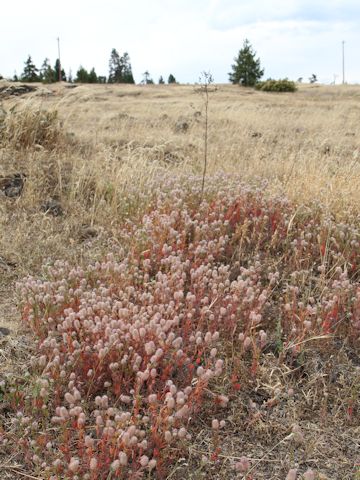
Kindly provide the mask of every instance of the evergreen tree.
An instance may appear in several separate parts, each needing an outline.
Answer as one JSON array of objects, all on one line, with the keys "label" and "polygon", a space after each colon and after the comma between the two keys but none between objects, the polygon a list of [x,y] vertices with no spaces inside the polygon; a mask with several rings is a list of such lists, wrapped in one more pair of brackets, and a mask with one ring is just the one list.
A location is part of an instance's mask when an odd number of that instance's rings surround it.
[{"label": "evergreen tree", "polygon": [[159,79],[158,83],[161,84],[165,84],[165,82],[162,76],[160,76]]},{"label": "evergreen tree", "polygon": [[94,68],[92,68],[89,73],[84,67],[80,66],[76,74],[75,82],[78,83],[106,83],[100,79],[104,78],[102,77],[98,77]]},{"label": "evergreen tree", "polygon": [[[58,59],[57,58],[55,63],[54,70],[54,81],[57,82],[59,81],[59,77],[60,77],[59,73],[60,67],[60,60]],[[66,76],[65,72],[63,68],[61,68],[61,81],[66,81]]]},{"label": "evergreen tree", "polygon": [[121,57],[116,49],[112,49],[109,62],[109,74],[108,83],[129,83],[133,84],[134,82],[130,60],[128,53],[126,51]]},{"label": "evergreen tree", "polygon": [[249,40],[246,39],[243,44],[243,48],[239,51],[238,56],[234,59],[235,63],[231,66],[233,71],[229,74],[229,80],[234,84],[239,84],[243,86],[254,86],[261,77],[263,76],[264,72],[260,65],[260,59],[255,58],[257,52],[254,52]]},{"label": "evergreen tree", "polygon": [[168,84],[173,84],[177,83],[176,81],[176,77],[175,79],[174,75],[170,74],[168,78]]},{"label": "evergreen tree", "polygon": [[120,64],[122,68],[122,83],[133,84],[135,83],[133,77],[129,54],[126,51],[120,59]]},{"label": "evergreen tree", "polygon": [[55,72],[53,68],[51,66],[48,58],[45,58],[40,71],[41,81],[45,83],[50,83],[54,82],[55,76]]},{"label": "evergreen tree", "polygon": [[24,71],[21,75],[21,80],[25,82],[34,82],[39,81],[39,71],[33,62],[31,56],[29,55],[27,59],[24,63],[25,63]]},{"label": "evergreen tree", "polygon": [[146,70],[143,74],[143,79],[141,83],[146,84],[154,84],[154,82],[150,75],[151,74],[147,71]]},{"label": "evergreen tree", "polygon": [[84,67],[80,66],[76,74],[75,82],[78,83],[89,83],[89,73]]},{"label": "evergreen tree", "polygon": [[119,81],[120,65],[120,56],[116,49],[112,49],[109,62],[109,73],[108,82],[111,83],[116,83]]},{"label": "evergreen tree", "polygon": [[316,83],[318,80],[317,81],[317,77],[314,73],[310,76],[312,77],[309,77],[309,82],[312,84]]},{"label": "evergreen tree", "polygon": [[88,76],[88,83],[98,83],[98,78],[94,68],[94,66],[89,73]]}]

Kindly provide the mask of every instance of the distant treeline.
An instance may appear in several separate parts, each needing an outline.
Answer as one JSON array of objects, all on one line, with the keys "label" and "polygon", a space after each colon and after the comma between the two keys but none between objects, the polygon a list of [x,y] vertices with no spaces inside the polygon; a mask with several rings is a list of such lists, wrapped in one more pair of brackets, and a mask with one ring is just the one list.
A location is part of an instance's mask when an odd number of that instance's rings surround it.
[{"label": "distant treeline", "polygon": [[[116,83],[131,84],[135,84],[129,54],[126,52],[121,56],[117,50],[113,48],[110,55],[109,62],[109,71],[108,76],[98,76],[94,67],[89,71],[81,65],[77,71],[74,79],[71,72],[66,76],[59,59],[56,60],[54,67],[52,67],[48,58],[45,59],[40,69],[37,68],[30,55],[25,62],[24,70],[20,76],[14,75],[14,81],[53,83],[52,82],[64,81],[80,83],[107,83],[112,84]],[[262,91],[279,92],[294,92],[298,89],[295,83],[286,78],[276,80],[269,78],[264,82],[260,81],[264,74],[264,69],[261,65],[260,58],[256,58],[256,53],[248,39],[244,39],[243,45],[231,66],[231,70],[228,74],[230,83],[246,87],[254,87]],[[149,72],[145,71],[142,75],[141,84],[153,84],[155,83]],[[170,73],[167,80],[168,84],[177,84],[176,78]],[[317,83],[317,76],[313,73],[309,79],[309,83]],[[166,84],[162,75],[158,80],[158,84]],[[300,76],[297,83],[301,83],[303,79]]]},{"label": "distant treeline", "polygon": [[[74,79],[71,72],[67,76],[58,59],[52,67],[49,59],[46,57],[40,69],[36,67],[30,54],[24,64],[24,69],[20,76],[14,74],[13,81],[53,83],[60,81],[64,81],[80,83],[114,83],[135,84],[129,55],[126,51],[121,57],[116,49],[112,49],[109,61],[109,72],[108,77],[97,75],[94,67],[89,71],[81,65],[77,71]],[[155,83],[148,71],[143,73],[143,79],[140,83],[147,84],[153,84]],[[168,84],[177,83],[173,74],[169,74],[168,80]],[[157,83],[164,84],[165,82],[161,75]]]}]

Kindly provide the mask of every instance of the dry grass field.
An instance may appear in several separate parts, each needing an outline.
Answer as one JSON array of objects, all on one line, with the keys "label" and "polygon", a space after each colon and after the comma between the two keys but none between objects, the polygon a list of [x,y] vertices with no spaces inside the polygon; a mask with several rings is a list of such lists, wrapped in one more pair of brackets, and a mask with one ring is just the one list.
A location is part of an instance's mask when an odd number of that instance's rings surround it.
[{"label": "dry grass field", "polygon": [[35,91],[17,96],[4,94],[5,83],[0,83],[0,326],[5,334],[0,334],[0,479],[201,479],[286,480],[299,479],[347,480],[360,478],[360,342],[360,86],[301,86],[296,93],[273,94],[219,84],[209,99],[208,165],[203,196],[201,190],[204,155],[204,99],[197,86],[37,85]]}]

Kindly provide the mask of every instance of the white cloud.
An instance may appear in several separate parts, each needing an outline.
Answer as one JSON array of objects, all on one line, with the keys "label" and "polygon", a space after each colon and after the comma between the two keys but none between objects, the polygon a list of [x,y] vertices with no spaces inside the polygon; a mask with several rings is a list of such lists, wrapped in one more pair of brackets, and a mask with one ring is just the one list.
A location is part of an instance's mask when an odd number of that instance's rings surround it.
[{"label": "white cloud", "polygon": [[360,3],[353,0],[318,0],[315,2],[312,0],[273,0],[270,2],[263,0],[252,0],[251,2],[246,0],[212,0],[209,9],[209,21],[211,26],[216,29],[225,30],[238,27],[242,25],[267,21],[295,20],[302,21],[319,21],[323,22],[334,21],[350,21],[360,17]]}]

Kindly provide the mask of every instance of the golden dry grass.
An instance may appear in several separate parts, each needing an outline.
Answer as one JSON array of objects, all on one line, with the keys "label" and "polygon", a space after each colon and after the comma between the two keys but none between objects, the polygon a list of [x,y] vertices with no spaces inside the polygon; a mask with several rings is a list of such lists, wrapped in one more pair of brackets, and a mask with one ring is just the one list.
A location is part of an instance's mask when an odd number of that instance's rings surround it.
[{"label": "golden dry grass", "polygon": [[[55,85],[41,88],[35,93],[3,100],[3,108],[8,111],[7,142],[0,151],[0,175],[24,171],[28,176],[24,193],[16,203],[2,199],[0,252],[16,259],[18,263],[35,264],[48,251],[43,241],[34,242],[42,251],[27,255],[28,236],[44,236],[51,252],[56,252],[64,241],[77,235],[83,224],[107,228],[130,207],[133,211],[144,204],[128,206],[124,199],[129,188],[142,191],[161,171],[201,173],[203,160],[203,100],[193,86],[129,86],[107,85],[79,86],[73,89]],[[344,214],[360,205],[359,108],[360,87],[338,87],[304,86],[295,94],[270,94],[219,84],[217,92],[210,97],[208,175],[217,171],[236,172],[245,180],[267,180],[273,190],[284,194],[300,203],[314,200],[323,204],[333,213]],[[47,219],[38,208],[49,197],[60,199],[66,211],[65,221]],[[31,129],[42,123],[42,117],[33,113],[49,110],[48,118],[58,112],[54,131],[48,131],[44,141],[32,142],[36,136]],[[177,128],[177,123],[188,125],[187,131]],[[27,138],[26,126],[30,126]]]},{"label": "golden dry grass", "polygon": [[[118,226],[127,215],[141,215],[151,194],[152,182],[163,172],[201,174],[203,165],[204,104],[195,86],[155,86],[81,85],[71,89],[64,85],[49,85],[23,97],[3,99],[2,106],[6,112],[4,141],[0,147],[0,177],[19,172],[27,174],[24,191],[19,198],[8,198],[0,193],[0,258],[6,262],[0,263],[0,326],[8,326],[14,331],[2,351],[5,361],[0,370],[2,374],[17,367],[16,342],[24,341],[14,333],[19,330],[13,290],[14,281],[29,273],[38,273],[47,259],[66,258],[74,263],[100,258],[108,249],[122,242],[117,236]],[[208,175],[221,171],[240,174],[244,181],[257,182],[268,181],[271,190],[285,195],[299,204],[320,203],[332,214],[340,218],[358,214],[360,202],[360,141],[359,106],[360,86],[301,86],[296,94],[271,94],[219,84],[210,99],[209,128]],[[226,451],[230,460],[247,445],[247,451],[253,451],[253,464],[259,463],[259,478],[281,479],[283,464],[300,461],[297,456],[306,455],[314,465],[327,455],[328,472],[352,471],[356,445],[355,437],[359,432],[356,426],[337,432],[337,419],[324,417],[321,424],[312,423],[311,411],[329,387],[324,380],[339,360],[348,369],[342,381],[344,390],[353,388],[357,373],[342,357],[342,349],[323,364],[320,377],[313,364],[319,354],[309,349],[305,362],[308,366],[309,378],[316,378],[314,385],[310,383],[307,398],[298,398],[289,406],[294,422],[300,423],[309,442],[296,452],[284,442],[280,462],[273,438],[279,441],[290,433],[289,415],[281,423],[283,403],[276,407],[268,419],[254,422],[254,431],[238,432],[246,406],[235,405],[229,415],[230,427]],[[232,478],[225,465],[210,471],[197,462],[211,445],[208,431],[199,429],[198,444],[193,446],[188,462],[196,458],[197,469],[190,473],[187,465],[177,465],[171,478],[202,478],[211,474],[213,478]],[[268,365],[259,380],[258,390],[272,392],[281,377],[284,393],[295,381],[286,369]],[[53,217],[40,208],[50,198],[58,200],[64,211],[63,215]],[[45,119],[50,119],[46,135],[36,135],[36,129],[43,132]],[[266,440],[261,444],[257,443],[260,436]]]}]

